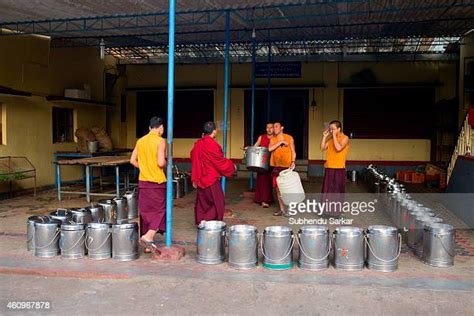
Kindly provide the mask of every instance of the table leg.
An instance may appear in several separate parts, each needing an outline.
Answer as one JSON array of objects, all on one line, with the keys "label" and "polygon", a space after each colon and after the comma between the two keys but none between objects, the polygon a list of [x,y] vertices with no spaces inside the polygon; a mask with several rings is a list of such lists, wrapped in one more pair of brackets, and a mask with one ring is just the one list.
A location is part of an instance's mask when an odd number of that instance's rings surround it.
[{"label": "table leg", "polygon": [[93,188],[94,174],[94,169],[91,165],[90,170],[90,186],[91,190]]},{"label": "table leg", "polygon": [[58,164],[56,164],[56,171],[55,176],[56,174],[56,180],[57,196],[59,201],[61,201],[61,180],[60,165]]},{"label": "table leg", "polygon": [[88,165],[85,165],[86,177],[86,199],[89,204],[90,202],[90,170]]},{"label": "table leg", "polygon": [[117,165],[116,167],[115,165],[116,181],[115,179],[116,183],[116,197],[119,198],[120,198],[120,183],[119,170],[119,166]]}]

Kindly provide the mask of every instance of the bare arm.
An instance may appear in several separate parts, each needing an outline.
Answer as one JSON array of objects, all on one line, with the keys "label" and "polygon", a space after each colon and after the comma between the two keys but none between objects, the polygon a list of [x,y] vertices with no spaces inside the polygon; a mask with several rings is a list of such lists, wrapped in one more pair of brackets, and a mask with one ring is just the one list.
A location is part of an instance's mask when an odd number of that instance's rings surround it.
[{"label": "bare arm", "polygon": [[339,152],[343,150],[348,143],[349,141],[349,139],[346,135],[340,143],[339,143],[336,137],[333,137],[333,140],[336,151]]},{"label": "bare arm", "polygon": [[326,150],[328,146],[327,141],[327,139],[329,135],[329,131],[325,130],[323,133],[323,136],[321,141],[320,146],[321,151],[325,151]]},{"label": "bare arm", "polygon": [[158,165],[160,168],[164,168],[166,166],[167,162],[165,157],[166,147],[166,142],[163,138],[158,145]]},{"label": "bare arm", "polygon": [[283,141],[279,141],[273,144],[271,142],[268,149],[271,152],[275,150],[280,146],[283,144],[284,145],[288,145],[287,142],[282,140]]},{"label": "bare arm", "polygon": [[260,135],[254,145],[255,147],[259,147],[261,143],[261,137]]},{"label": "bare arm", "polygon": [[296,156],[296,152],[295,147],[294,140],[292,139],[289,145],[291,150],[292,155],[292,159],[291,168],[294,168],[295,166]]},{"label": "bare arm", "polygon": [[131,163],[134,167],[139,168],[138,161],[138,154],[137,147],[135,147],[132,153],[130,160],[130,165]]}]

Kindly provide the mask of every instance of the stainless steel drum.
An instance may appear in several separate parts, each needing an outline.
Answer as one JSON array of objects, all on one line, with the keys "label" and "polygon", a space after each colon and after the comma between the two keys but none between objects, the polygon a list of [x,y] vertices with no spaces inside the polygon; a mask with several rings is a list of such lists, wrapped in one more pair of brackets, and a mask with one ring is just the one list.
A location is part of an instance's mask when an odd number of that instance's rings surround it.
[{"label": "stainless steel drum", "polygon": [[266,171],[269,169],[270,153],[267,147],[262,147],[248,146],[244,154],[244,159],[246,166],[247,170],[254,171]]},{"label": "stainless steel drum", "polygon": [[86,238],[85,225],[81,223],[68,222],[70,223],[63,223],[61,226],[61,234],[60,241],[61,257],[65,259],[79,259],[84,257],[86,252],[85,249],[85,236]]},{"label": "stainless steel drum", "polygon": [[299,247],[298,266],[302,269],[316,271],[327,269],[329,265],[329,256],[331,249],[331,239],[329,235],[329,230],[326,226],[314,225],[302,226],[298,233],[297,240]]},{"label": "stainless steel drum", "polygon": [[59,245],[60,229],[61,221],[57,219],[49,218],[44,218],[44,221],[35,222],[35,256],[47,258],[57,256],[60,252]]},{"label": "stainless steel drum", "polygon": [[127,218],[130,219],[134,219],[138,217],[138,198],[136,190],[134,189],[133,191],[129,191],[125,193],[123,197],[126,199],[128,214]]},{"label": "stainless steel drum", "polygon": [[34,224],[37,222],[42,222],[50,218],[48,217],[50,216],[43,216],[39,215],[41,216],[30,216],[27,221],[27,250],[30,251],[34,251],[35,249],[35,228]]},{"label": "stainless steel drum", "polygon": [[436,267],[449,267],[454,265],[455,247],[455,230],[452,225],[440,223],[432,223],[425,226],[423,240],[423,261],[427,264]]},{"label": "stainless steel drum", "polygon": [[176,193],[176,198],[180,198],[184,197],[185,193],[184,182],[185,181],[184,178],[180,177],[177,177],[173,179],[173,182],[176,183],[176,188],[175,195]]},{"label": "stainless steel drum", "polygon": [[295,240],[293,233],[290,227],[282,226],[270,226],[265,228],[260,244],[263,257],[263,266],[268,269],[277,270],[285,270],[293,268],[293,259],[292,252]]},{"label": "stainless steel drum", "polygon": [[77,223],[83,224],[87,224],[91,222],[92,222],[92,214],[90,210],[85,208],[73,208],[69,209],[72,215],[72,220]]},{"label": "stainless steel drum", "polygon": [[422,259],[423,255],[423,247],[424,241],[423,243],[424,228],[428,225],[432,223],[438,223],[443,222],[441,218],[424,215],[415,218],[414,240],[413,245],[414,251],[416,256]]},{"label": "stainless steel drum", "polygon": [[85,207],[91,212],[92,220],[92,222],[104,222],[105,220],[105,214],[104,209],[101,205],[97,204],[93,204],[89,207]]},{"label": "stainless steel drum", "polygon": [[117,218],[116,216],[117,210],[117,205],[114,200],[110,199],[105,199],[107,200],[102,200],[98,201],[98,205],[99,205],[103,208],[104,212],[104,222],[107,223],[115,223]]},{"label": "stainless steel drum", "polygon": [[112,250],[111,228],[111,224],[107,223],[90,223],[87,225],[86,236],[86,246],[88,253],[88,258],[95,260],[100,260],[107,259],[111,258]]},{"label": "stainless steel drum", "polygon": [[414,248],[415,238],[415,221],[417,217],[424,216],[432,217],[435,215],[431,212],[427,211],[423,209],[416,209],[415,211],[411,211],[408,216],[408,228],[407,226],[405,237],[406,235],[406,243],[408,247],[413,248]]},{"label": "stainless steel drum", "polygon": [[235,225],[230,227],[227,234],[228,238],[228,254],[229,256],[228,261],[230,266],[237,269],[247,269],[256,267],[258,260],[258,239],[256,227],[249,225]]},{"label": "stainless steel drum", "polygon": [[116,204],[116,222],[123,221],[121,220],[125,220],[128,218],[127,207],[127,200],[124,198],[114,198],[113,200]]},{"label": "stainless steel drum", "polygon": [[182,175],[184,179],[184,186],[185,194],[188,194],[193,191],[194,188],[192,183],[191,176],[190,174],[186,173],[182,173]]},{"label": "stainless steel drum", "polygon": [[395,227],[380,225],[374,225],[368,227],[366,234],[366,242],[368,250],[367,253],[367,265],[369,269],[384,272],[392,272],[398,270],[398,261],[401,251],[401,247],[402,241],[401,236],[398,232],[397,228]]},{"label": "stainless steel drum", "polygon": [[61,222],[65,222],[71,220],[72,218],[72,214],[69,210],[60,208],[50,213],[50,217],[54,219],[60,220]]},{"label": "stainless steel drum", "polygon": [[119,261],[129,261],[134,260],[139,258],[139,247],[138,224],[134,222],[126,223],[114,224],[112,228],[112,258]]},{"label": "stainless steel drum", "polygon": [[342,226],[337,228],[333,234],[334,242],[334,265],[336,269],[348,271],[355,271],[362,270],[364,266],[365,260],[364,237],[363,231],[360,227]]},{"label": "stainless steel drum", "polygon": [[197,254],[196,259],[198,263],[205,264],[219,264],[224,262],[225,256],[225,240],[226,224],[221,221],[203,221],[198,225],[197,232]]}]

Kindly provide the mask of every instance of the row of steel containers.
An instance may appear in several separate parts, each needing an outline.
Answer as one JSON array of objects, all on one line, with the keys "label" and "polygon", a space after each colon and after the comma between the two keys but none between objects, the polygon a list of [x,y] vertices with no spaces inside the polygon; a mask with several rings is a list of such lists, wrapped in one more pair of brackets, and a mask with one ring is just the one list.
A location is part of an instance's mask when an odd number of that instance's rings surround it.
[{"label": "row of steel containers", "polygon": [[47,215],[29,217],[27,221],[27,249],[34,252],[36,256],[48,258],[60,255],[65,259],[76,259],[83,258],[87,254],[90,259],[99,260],[111,258],[121,261],[127,261],[137,259],[139,255],[138,246],[138,224],[128,220],[138,217],[138,207],[136,191],[132,191],[124,194],[122,198],[102,200],[88,207],[80,208],[59,209]]},{"label": "row of steel containers", "polygon": [[299,268],[314,271],[320,271],[328,268],[331,260],[331,253],[334,266],[337,270],[354,271],[362,270],[365,266],[376,271],[389,272],[397,270],[399,257],[401,249],[401,237],[395,227],[377,225],[371,226],[365,231],[360,227],[344,226],[339,227],[331,234],[327,226],[315,225],[303,226],[295,235],[290,227],[282,226],[270,226],[265,228],[262,234],[258,233],[256,227],[249,225],[234,225],[227,229],[226,224],[221,221],[210,221],[201,223],[198,227],[197,238],[197,253],[196,260],[203,264],[219,264],[225,261],[227,249],[228,255],[228,262],[231,267],[238,269],[247,269],[257,267],[259,252],[263,258],[263,267],[274,270],[285,270],[293,268],[293,250],[296,246],[299,251],[297,261]]},{"label": "row of steel containers", "polygon": [[405,190],[404,185],[398,182],[393,178],[382,172],[375,166],[369,165],[366,171],[366,183],[377,196],[378,204],[378,211],[383,210],[391,220],[394,226],[398,228],[407,246],[411,248],[416,256],[426,264],[437,267],[449,267],[454,264],[455,248],[455,230],[453,226],[446,223],[431,209],[418,202],[409,194]]}]

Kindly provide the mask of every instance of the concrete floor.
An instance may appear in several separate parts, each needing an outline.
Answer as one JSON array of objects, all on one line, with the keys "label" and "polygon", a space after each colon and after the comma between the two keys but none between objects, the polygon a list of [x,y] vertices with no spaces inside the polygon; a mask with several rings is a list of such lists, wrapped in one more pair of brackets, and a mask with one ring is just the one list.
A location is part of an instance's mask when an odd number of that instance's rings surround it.
[{"label": "concrete floor", "polygon": [[[237,271],[224,264],[213,266],[201,265],[195,262],[195,232],[193,211],[194,193],[174,202],[174,228],[173,241],[186,247],[186,257],[177,262],[156,262],[148,255],[142,254],[139,260],[128,262],[77,260],[70,261],[59,258],[41,259],[26,251],[26,218],[32,214],[45,214],[58,207],[86,206],[85,199],[72,196],[61,202],[56,200],[54,191],[41,192],[36,200],[30,197],[20,197],[0,202],[0,314],[19,314],[6,308],[8,301],[51,301],[51,309],[41,311],[45,314],[81,314],[94,313],[113,314],[163,313],[168,314],[353,314],[361,315],[430,314],[451,314],[474,315],[474,240],[472,231],[460,230],[456,242],[463,251],[455,259],[455,266],[447,269],[433,268],[422,263],[405,248],[400,258],[399,270],[393,273],[378,273],[365,269],[359,272],[342,272],[331,267],[323,272],[302,271],[297,268],[287,271],[270,271],[261,267],[248,271]],[[246,187],[246,181],[234,180],[229,182],[227,196],[227,206],[232,212],[232,216],[224,219],[228,225],[243,223],[255,225],[261,231],[268,225],[288,225],[288,219],[271,215],[275,208],[262,209],[241,194]],[[368,216],[354,216],[354,224],[363,227],[374,223],[389,224],[388,219],[382,212]],[[319,192],[320,180],[305,184],[306,192]],[[451,214],[444,212],[443,218],[459,227],[463,224]],[[364,192],[364,188],[356,184],[348,184],[348,192]]]}]

